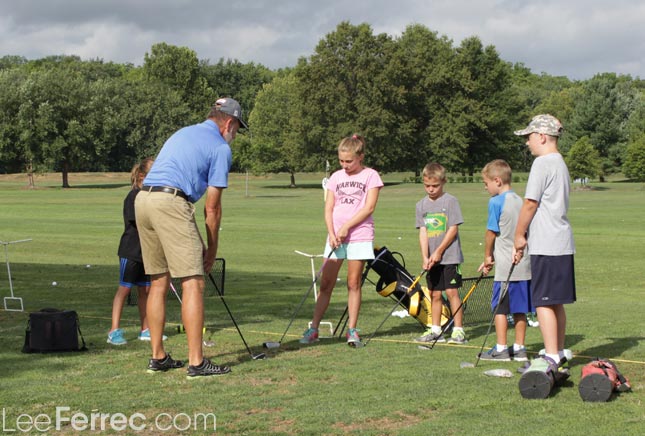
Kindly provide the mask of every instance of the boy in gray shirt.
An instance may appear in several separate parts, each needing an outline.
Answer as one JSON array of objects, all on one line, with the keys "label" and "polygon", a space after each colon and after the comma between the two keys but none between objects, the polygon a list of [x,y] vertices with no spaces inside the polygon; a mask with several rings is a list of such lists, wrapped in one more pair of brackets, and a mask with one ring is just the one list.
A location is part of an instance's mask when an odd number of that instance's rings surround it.
[{"label": "boy in gray shirt", "polygon": [[524,137],[531,152],[536,157],[532,165],[526,189],[525,198],[516,227],[513,255],[515,264],[519,262],[528,246],[530,257],[532,276],[531,290],[533,303],[536,307],[545,349],[545,355],[533,361],[527,371],[543,367],[556,368],[555,374],[556,378],[568,378],[568,370],[562,367],[566,362],[564,347],[566,327],[566,316],[564,305],[576,302],[576,293],[574,269],[574,258],[575,248],[572,229],[567,217],[569,202],[570,178],[567,166],[558,150],[558,139],[563,130],[561,122],[550,114],[536,115],[525,129],[514,132],[516,135]]}]

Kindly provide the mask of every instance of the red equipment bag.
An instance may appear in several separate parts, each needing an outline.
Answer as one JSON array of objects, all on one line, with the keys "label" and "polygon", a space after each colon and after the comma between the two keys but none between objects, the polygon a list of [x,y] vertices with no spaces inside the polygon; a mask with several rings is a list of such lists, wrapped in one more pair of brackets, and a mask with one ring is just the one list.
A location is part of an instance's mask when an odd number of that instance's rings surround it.
[{"label": "red equipment bag", "polygon": [[614,363],[608,359],[596,358],[582,368],[581,380],[579,386],[579,392],[581,397],[584,401],[603,402],[608,401],[614,391],[623,392],[630,390],[631,386],[628,381],[620,372]]}]

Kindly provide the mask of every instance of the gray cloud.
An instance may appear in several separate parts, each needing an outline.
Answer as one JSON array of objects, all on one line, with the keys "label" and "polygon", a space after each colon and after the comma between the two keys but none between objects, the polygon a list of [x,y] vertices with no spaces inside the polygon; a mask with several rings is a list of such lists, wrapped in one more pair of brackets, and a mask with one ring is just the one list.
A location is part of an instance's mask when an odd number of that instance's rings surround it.
[{"label": "gray cloud", "polygon": [[319,41],[342,21],[349,21],[353,24],[369,23],[375,32],[399,36],[408,24],[419,23],[451,39],[457,46],[464,37],[477,36],[487,45],[494,45],[503,60],[523,63],[537,73],[568,76],[573,79],[585,79],[601,72],[613,72],[645,78],[645,5],[627,0],[571,0],[564,2],[557,0],[387,0],[329,0],[322,2],[303,0],[239,0],[235,2],[210,2],[187,0],[52,0],[45,2],[34,0],[0,0],[0,55],[21,55],[31,59],[60,54],[74,54],[84,59],[99,58],[110,61],[140,65],[146,52],[157,42],[190,47],[201,58],[215,62],[221,58],[260,63],[272,68],[294,66],[299,57],[311,55]]}]

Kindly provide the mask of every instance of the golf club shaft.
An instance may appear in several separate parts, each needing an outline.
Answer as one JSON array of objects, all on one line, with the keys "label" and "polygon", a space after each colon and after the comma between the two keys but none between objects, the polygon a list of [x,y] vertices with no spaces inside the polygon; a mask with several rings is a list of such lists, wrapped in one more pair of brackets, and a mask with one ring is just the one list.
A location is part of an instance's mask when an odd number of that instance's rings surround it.
[{"label": "golf club shaft", "polygon": [[[340,338],[348,322],[348,318],[345,317],[348,315],[348,306],[347,304],[344,310],[336,325],[336,327],[333,332],[332,336],[334,336],[338,333]],[[363,285],[372,266],[375,262],[380,261],[380,257],[386,252],[382,250],[375,258],[368,263],[361,277],[361,289]],[[342,322],[342,329],[340,326]]]},{"label": "golf club shaft", "polygon": [[254,360],[256,357],[252,352],[252,351],[245,340],[242,333],[227,304],[222,294],[215,283],[215,281],[211,273],[209,271],[208,276],[215,287],[218,294],[227,312],[239,334],[248,352]]},{"label": "golf club shaft", "polygon": [[177,291],[172,282],[171,280],[170,283],[170,287],[173,292],[176,296],[181,306],[182,303],[182,299],[181,299]]},{"label": "golf club shaft", "polygon": [[437,336],[430,347],[431,350],[435,345],[439,339],[450,327],[454,323],[454,319],[470,297],[484,276],[482,272],[477,280],[471,287],[463,299],[460,305],[457,309],[454,314],[451,315],[450,319],[442,329],[439,336]]},{"label": "golf club shaft", "polygon": [[377,332],[391,315],[396,308],[400,305],[403,299],[407,296],[411,296],[415,292],[412,292],[418,283],[421,278],[428,270],[423,270],[412,283],[408,288],[405,293],[402,294],[387,315],[379,325],[373,332],[365,342],[364,347],[368,344]]},{"label": "golf club shaft", "polygon": [[291,326],[295,318],[299,312],[314,286],[317,282],[322,274],[324,268],[327,262],[335,251],[334,247],[329,254],[324,260],[323,263],[315,276],[313,281],[301,300],[298,306],[294,312],[283,334],[278,343],[282,343],[283,340]]},{"label": "golf club shaft", "polygon": [[490,333],[494,320],[497,315],[499,311],[500,306],[503,299],[507,293],[513,271],[516,264],[512,262],[506,282],[499,296],[497,304],[489,325],[488,330],[481,348],[478,354],[476,363],[474,364],[476,368],[481,358],[481,353],[482,353],[488,337]]}]

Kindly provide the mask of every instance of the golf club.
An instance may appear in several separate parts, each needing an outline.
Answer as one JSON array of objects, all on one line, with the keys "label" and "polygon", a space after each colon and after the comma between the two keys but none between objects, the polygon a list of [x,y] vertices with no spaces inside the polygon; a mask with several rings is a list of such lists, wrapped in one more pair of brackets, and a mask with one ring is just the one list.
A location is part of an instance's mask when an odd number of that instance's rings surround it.
[{"label": "golf club", "polygon": [[261,353],[254,355],[252,351],[245,340],[241,331],[228,306],[221,292],[215,283],[215,281],[211,273],[209,271],[208,276],[215,287],[218,294],[228,314],[236,328],[249,354],[253,360],[265,359],[266,355],[263,353]]},{"label": "golf club", "polygon": [[[181,305],[183,305],[182,299],[181,298],[172,281],[170,281],[170,288],[173,292]],[[214,341],[211,340],[212,332],[211,333],[208,339],[209,340],[203,340],[203,345],[207,347],[211,347],[214,346]],[[177,325],[177,332],[180,333],[185,330],[182,324]],[[206,327],[203,327],[203,333],[205,333]]]},{"label": "golf club", "polygon": [[460,311],[476,288],[484,276],[484,273],[481,273],[479,277],[471,287],[463,299],[460,305],[452,315],[450,319],[441,330],[440,335],[436,337],[430,347],[426,347],[431,350],[432,350],[436,344],[439,338],[443,336],[446,331],[450,328],[454,322],[455,315]]},{"label": "golf club", "polygon": [[298,306],[294,312],[283,334],[278,342],[272,341],[268,341],[263,343],[263,347],[267,349],[275,349],[280,347],[283,340],[291,326],[295,318],[299,312],[314,286],[322,274],[324,268],[327,262],[335,251],[336,248],[332,249],[327,258],[324,259],[323,263],[318,271],[315,276],[313,281],[301,300]]},{"label": "golf club", "polygon": [[181,299],[177,291],[172,282],[171,280],[170,283],[170,287],[173,292],[176,296],[181,306],[182,303],[183,304]]},{"label": "golf club", "polygon": [[423,270],[414,280],[408,288],[405,293],[402,294],[387,315],[379,325],[368,338],[362,346],[366,346],[371,340],[377,332],[391,315],[394,311],[401,303],[406,296],[410,297],[416,292],[423,292],[420,290],[414,290],[419,281],[422,277],[429,270]]},{"label": "golf club", "polygon": [[477,367],[481,357],[481,353],[482,353],[493,324],[495,318],[498,313],[502,300],[506,296],[510,282],[511,276],[513,272],[514,268],[516,264],[512,262],[507,279],[503,288],[499,296],[497,305],[489,324],[488,330],[481,347],[480,351],[477,356],[477,360],[474,367]]},{"label": "golf club", "polygon": [[[343,331],[344,331],[348,321],[347,315],[348,313],[348,307],[346,304],[344,311],[339,319],[333,332],[331,336],[336,336],[337,332],[339,339],[341,336]],[[386,251],[382,249],[374,259],[368,262],[366,267],[361,277],[361,289],[367,278],[368,274],[376,262],[383,262],[380,258]],[[340,326],[342,322],[342,328]]]}]

